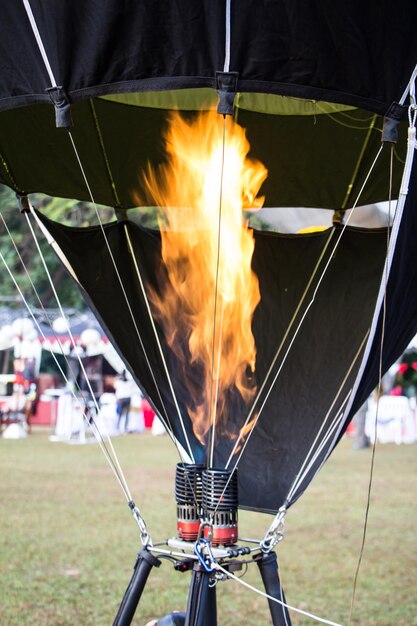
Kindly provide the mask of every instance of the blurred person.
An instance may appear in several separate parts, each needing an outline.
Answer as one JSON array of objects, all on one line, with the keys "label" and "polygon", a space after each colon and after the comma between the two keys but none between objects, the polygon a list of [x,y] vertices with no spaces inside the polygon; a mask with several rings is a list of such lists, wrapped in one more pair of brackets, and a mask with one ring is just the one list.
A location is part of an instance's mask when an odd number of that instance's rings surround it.
[{"label": "blurred person", "polygon": [[36,414],[37,402],[37,387],[36,383],[32,382],[29,386],[28,390],[25,393],[26,400],[25,401],[25,406],[24,410],[25,414],[26,422],[29,432],[31,432],[31,418]]},{"label": "blurred person", "polygon": [[118,415],[117,430],[121,431],[121,427],[122,419],[124,419],[124,432],[128,432],[129,416],[131,401],[131,397],[136,389],[136,386],[132,378],[128,376],[126,370],[124,370],[121,375],[115,380],[114,386],[117,403],[117,411]]},{"label": "blurred person", "polygon": [[356,450],[365,449],[370,447],[370,441],[365,431],[367,411],[368,411],[368,401],[367,399],[354,416],[353,421],[355,425],[356,431],[356,440],[353,449]]}]

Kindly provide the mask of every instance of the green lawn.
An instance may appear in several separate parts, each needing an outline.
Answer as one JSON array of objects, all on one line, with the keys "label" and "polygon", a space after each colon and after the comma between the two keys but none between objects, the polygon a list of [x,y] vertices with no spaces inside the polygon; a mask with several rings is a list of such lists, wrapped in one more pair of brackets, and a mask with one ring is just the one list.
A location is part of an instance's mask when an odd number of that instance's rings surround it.
[{"label": "green lawn", "polygon": [[[48,442],[47,431],[37,431],[26,440],[0,440],[0,482],[1,488],[0,531],[0,623],[4,626],[92,626],[111,625],[129,579],[139,544],[138,532],[120,488],[97,445],[70,445]],[[282,578],[288,603],[345,625],[348,619],[353,579],[359,553],[367,495],[371,450],[352,451],[352,440],[344,440],[305,494],[287,514],[285,539],[279,548]],[[417,626],[417,523],[417,446],[384,445],[377,448],[367,541],[359,578],[353,624],[364,626]],[[114,443],[134,499],[140,507],[155,542],[175,534],[175,504],[173,498],[173,480],[177,453],[169,439],[146,434],[117,438]],[[153,571],[134,622],[138,626],[144,626],[149,619],[185,607],[190,574],[176,573],[165,560],[160,569]],[[270,623],[265,599],[231,581],[218,584],[219,624],[246,624],[257,626]],[[271,520],[270,516],[240,512],[240,534],[262,537]],[[261,589],[257,568],[251,566],[244,579]],[[315,624],[312,620],[292,614],[293,626]]]}]

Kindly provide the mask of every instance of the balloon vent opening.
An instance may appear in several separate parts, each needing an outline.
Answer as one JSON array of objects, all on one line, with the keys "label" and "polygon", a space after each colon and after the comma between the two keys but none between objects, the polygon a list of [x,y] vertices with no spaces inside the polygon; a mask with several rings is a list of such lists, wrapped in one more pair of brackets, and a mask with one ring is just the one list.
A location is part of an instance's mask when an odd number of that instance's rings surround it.
[{"label": "balloon vent opening", "polygon": [[211,533],[211,542],[215,545],[232,545],[236,543],[238,536],[238,480],[237,471],[232,472],[224,469],[205,469],[202,474],[202,502],[203,518],[210,521],[210,526],[206,526],[204,530],[204,537],[209,538]]},{"label": "balloon vent opening", "polygon": [[202,482],[203,465],[182,463],[178,463],[176,467],[175,488],[175,496],[177,504],[177,525],[178,537],[186,541],[194,541],[197,539],[201,522]]}]

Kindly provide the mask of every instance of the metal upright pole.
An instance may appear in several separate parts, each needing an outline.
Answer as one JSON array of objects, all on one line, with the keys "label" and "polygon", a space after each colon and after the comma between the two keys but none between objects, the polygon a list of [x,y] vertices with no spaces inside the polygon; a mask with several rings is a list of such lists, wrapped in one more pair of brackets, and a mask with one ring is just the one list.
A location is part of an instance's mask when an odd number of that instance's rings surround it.
[{"label": "metal upright pole", "polygon": [[155,557],[144,547],[139,553],[136,560],[132,577],[127,588],[113,624],[113,626],[130,626],[134,616],[136,609],[145,586],[152,567],[160,567],[161,561]]},{"label": "metal upright pole", "polygon": [[217,626],[216,586],[210,586],[211,579],[210,574],[199,564],[195,564],[192,575],[186,613],[185,626]]},{"label": "metal upright pole", "polygon": [[[256,560],[258,566],[263,580],[265,591],[271,597],[285,603],[285,596],[281,586],[278,571],[278,565],[276,553],[274,551],[262,555],[262,557]],[[268,599],[269,606],[273,624],[273,626],[291,626],[291,621],[288,609],[279,603],[272,600]]]}]

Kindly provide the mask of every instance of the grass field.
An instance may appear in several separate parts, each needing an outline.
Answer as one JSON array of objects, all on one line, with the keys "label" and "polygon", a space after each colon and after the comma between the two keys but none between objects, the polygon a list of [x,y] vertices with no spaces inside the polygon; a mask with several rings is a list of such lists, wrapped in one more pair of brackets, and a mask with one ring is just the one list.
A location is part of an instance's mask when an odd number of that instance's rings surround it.
[{"label": "grass field", "polygon": [[[35,432],[26,440],[0,440],[0,623],[4,626],[98,626],[111,625],[129,579],[139,544],[138,532],[121,491],[97,445],[70,445],[48,442],[48,431]],[[287,514],[285,539],[279,547],[282,580],[289,603],[345,625],[348,619],[353,579],[360,548],[367,495],[371,450],[352,451],[352,441],[344,439],[301,500]],[[377,446],[367,540],[359,578],[353,624],[367,626],[417,626],[417,477],[417,446]],[[175,533],[175,504],[173,498],[173,480],[177,453],[168,438],[144,434],[118,438],[115,445],[131,491],[145,518],[154,540],[163,539]],[[137,626],[144,626],[148,620],[185,607],[190,574],[178,574],[166,560],[160,569],[154,570],[134,621]],[[231,580],[218,585],[219,624],[259,626],[270,623],[266,600]],[[271,520],[270,516],[240,512],[240,535],[262,537]],[[260,588],[261,584],[256,567],[251,567],[243,579]],[[293,626],[313,624],[312,620],[292,614]]]}]

